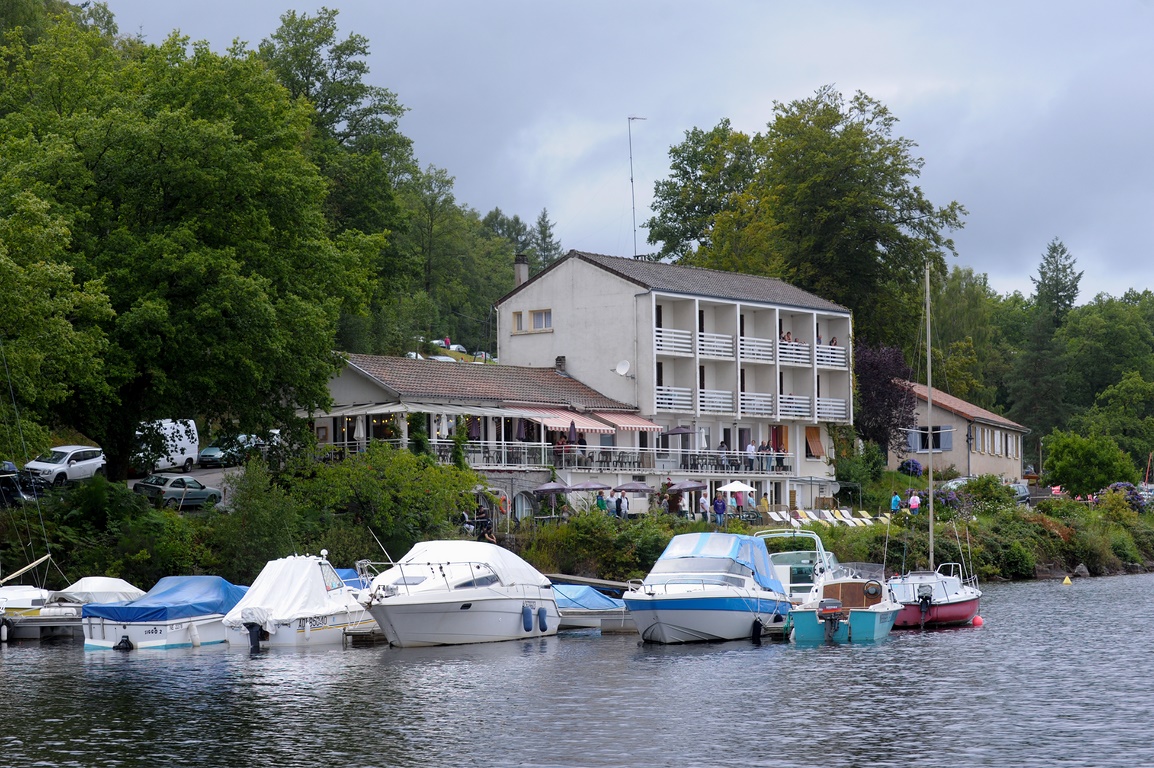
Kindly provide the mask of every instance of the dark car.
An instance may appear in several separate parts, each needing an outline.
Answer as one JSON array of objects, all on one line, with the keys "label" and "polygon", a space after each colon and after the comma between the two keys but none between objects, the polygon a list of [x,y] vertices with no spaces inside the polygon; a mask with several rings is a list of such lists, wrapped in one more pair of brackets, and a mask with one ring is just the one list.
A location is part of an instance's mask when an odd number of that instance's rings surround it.
[{"label": "dark car", "polygon": [[156,504],[172,508],[195,507],[218,503],[222,498],[222,492],[217,488],[206,486],[194,478],[181,475],[155,473],[134,484],[133,491],[146,496]]},{"label": "dark car", "polygon": [[1012,483],[1007,486],[1014,494],[1016,502],[1020,505],[1028,505],[1030,501],[1031,495],[1027,483]]}]

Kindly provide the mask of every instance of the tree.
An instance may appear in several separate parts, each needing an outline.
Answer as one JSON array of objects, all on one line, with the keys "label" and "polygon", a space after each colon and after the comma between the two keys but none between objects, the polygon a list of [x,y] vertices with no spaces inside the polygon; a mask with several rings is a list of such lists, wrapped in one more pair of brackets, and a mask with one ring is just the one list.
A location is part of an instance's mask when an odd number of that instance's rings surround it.
[{"label": "tree", "polygon": [[1073,433],[1056,430],[1045,438],[1046,453],[1044,467],[1048,483],[1062,485],[1070,494],[1081,496],[1096,493],[1116,482],[1137,483],[1138,474],[1131,459],[1111,438],[1103,436],[1084,437]]},{"label": "tree", "polygon": [[295,424],[297,409],[313,409],[328,400],[327,380],[339,363],[332,353],[338,312],[359,306],[368,275],[364,242],[356,235],[331,242],[323,214],[325,184],[303,151],[312,118],[305,105],[293,102],[260,61],[240,50],[222,56],[174,35],[159,46],[135,44],[120,50],[98,31],[60,19],[34,44],[11,40],[2,55],[9,66],[0,81],[0,136],[6,156],[20,146],[29,185],[71,231],[71,245],[63,256],[79,285],[102,280],[114,315],[99,325],[108,341],[99,385],[76,390],[56,409],[61,419],[103,444],[114,480],[125,476],[135,432],[140,422],[198,416],[237,423],[246,433]]},{"label": "tree", "polygon": [[1142,307],[1131,300],[1100,295],[1091,302],[1066,313],[1064,321],[1055,334],[1055,343],[1062,351],[1066,374],[1067,400],[1072,410],[1081,410],[1090,407],[1101,393],[1120,382],[1127,373],[1135,372],[1149,379],[1154,379],[1154,329],[1144,316]]},{"label": "tree", "polygon": [[555,223],[549,220],[547,209],[543,208],[538,217],[531,233],[532,247],[536,254],[540,269],[546,269],[562,256],[564,252],[561,243],[555,238],[554,231]]},{"label": "tree", "polygon": [[1056,236],[1048,245],[1038,269],[1038,277],[1030,276],[1035,288],[1035,302],[1038,310],[1048,317],[1055,329],[1061,326],[1073,306],[1078,294],[1080,280],[1084,272],[1074,272],[1075,260],[1061,241]]},{"label": "tree", "polygon": [[854,362],[857,390],[855,401],[855,429],[862,439],[876,444],[884,451],[899,450],[906,445],[906,430],[915,423],[916,397],[908,385],[912,373],[899,349],[892,347],[873,348],[865,345],[856,345]]},{"label": "tree", "polygon": [[1110,437],[1128,454],[1137,467],[1147,467],[1154,449],[1154,381],[1144,378],[1142,374],[1134,371],[1125,374],[1118,383],[1107,388],[1098,396],[1094,405],[1085,412],[1071,418],[1069,425],[1072,431],[1079,434]]}]

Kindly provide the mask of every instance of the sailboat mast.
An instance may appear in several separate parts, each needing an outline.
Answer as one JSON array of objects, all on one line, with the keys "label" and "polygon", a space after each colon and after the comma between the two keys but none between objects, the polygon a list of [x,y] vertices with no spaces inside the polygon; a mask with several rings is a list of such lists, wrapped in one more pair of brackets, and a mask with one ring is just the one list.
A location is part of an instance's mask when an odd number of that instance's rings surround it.
[{"label": "sailboat mast", "polygon": [[927,376],[927,433],[928,531],[929,569],[935,571],[934,554],[934,506],[933,473],[932,390],[932,361],[930,327],[930,272],[928,258],[925,269],[925,312],[926,334]]}]

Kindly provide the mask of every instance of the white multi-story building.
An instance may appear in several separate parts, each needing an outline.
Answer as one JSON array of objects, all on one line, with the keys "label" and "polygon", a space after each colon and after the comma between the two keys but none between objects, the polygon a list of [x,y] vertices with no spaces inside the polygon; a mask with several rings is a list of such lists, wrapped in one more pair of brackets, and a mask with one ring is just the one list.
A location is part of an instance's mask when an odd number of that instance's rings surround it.
[{"label": "white multi-story building", "polygon": [[[641,457],[634,474],[667,479],[702,479],[714,486],[736,478],[769,495],[771,503],[808,506],[833,493],[828,424],[852,424],[852,320],[850,310],[776,279],[574,251],[529,280],[526,262],[518,256],[517,287],[498,302],[498,350],[502,365],[557,367],[610,398],[637,407],[642,416],[665,428],[661,434],[641,430],[600,435],[602,451],[634,451]],[[746,454],[749,445],[760,448],[751,459]],[[623,436],[636,444],[619,445]]]}]

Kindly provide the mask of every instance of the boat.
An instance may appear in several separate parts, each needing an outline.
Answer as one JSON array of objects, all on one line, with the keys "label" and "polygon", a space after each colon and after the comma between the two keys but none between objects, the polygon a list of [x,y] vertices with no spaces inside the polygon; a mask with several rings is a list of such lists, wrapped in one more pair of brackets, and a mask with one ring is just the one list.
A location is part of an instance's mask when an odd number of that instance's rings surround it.
[{"label": "boat", "polygon": [[560,618],[550,580],[517,555],[492,543],[461,540],[439,540],[417,543],[406,555],[373,578],[368,590],[362,593],[362,600],[392,646],[407,647],[466,644],[546,637],[557,634]]},{"label": "boat", "polygon": [[811,599],[813,591],[821,582],[824,576],[839,565],[836,555],[825,548],[819,535],[814,531],[805,529],[759,531],[755,535],[766,543],[767,549],[772,541],[774,550],[783,545],[791,548],[768,554],[774,576],[784,587],[792,603],[798,605]]},{"label": "boat", "polygon": [[622,628],[631,618],[623,600],[609,596],[587,585],[563,584],[553,583],[553,589],[557,602],[560,619],[559,630],[595,628],[604,630],[607,621],[614,628]]},{"label": "boat", "polygon": [[977,585],[976,575],[968,574],[961,563],[951,562],[942,564],[934,571],[913,571],[891,577],[888,583],[896,599],[903,607],[894,625],[899,628],[936,628],[966,625],[972,622],[979,612],[982,594]]},{"label": "boat", "polygon": [[229,644],[247,644],[252,648],[339,645],[344,643],[346,632],[369,632],[377,623],[358,600],[361,591],[348,585],[328,561],[326,551],[322,550],[320,556],[292,556],[269,561],[240,601],[222,618]]},{"label": "boat", "polygon": [[809,599],[789,612],[793,641],[800,644],[821,643],[850,643],[873,642],[884,639],[889,635],[902,608],[886,584],[883,565],[870,563],[840,563],[824,574],[812,590]]},{"label": "boat", "polygon": [[39,637],[39,629],[32,626],[31,622],[37,618],[51,593],[50,590],[32,585],[16,584],[6,584],[50,559],[51,555],[47,554],[0,580],[0,642],[6,642],[11,639],[34,639]]},{"label": "boat", "polygon": [[217,576],[170,576],[163,578],[143,596],[131,601],[83,605],[82,613],[85,650],[101,650],[166,649],[224,643],[226,639],[223,617],[242,599],[248,587],[236,586]]},{"label": "boat", "polygon": [[[945,563],[935,569],[934,560],[934,515],[933,452],[932,444],[926,454],[928,527],[928,569],[912,571],[892,576],[888,583],[897,601],[904,605],[895,622],[897,628],[936,628],[970,624],[978,615],[982,593],[978,587],[976,573],[957,562]],[[933,412],[932,357],[927,340],[927,434],[933,435],[932,419]],[[925,295],[926,339],[930,340],[930,282],[928,262],[925,272]]]},{"label": "boat", "polygon": [[632,580],[623,599],[644,642],[677,643],[732,640],[747,638],[759,641],[764,630],[782,628],[791,604],[784,587],[774,575],[764,540],[754,536],[714,532],[675,535],[647,575],[642,581]]}]

